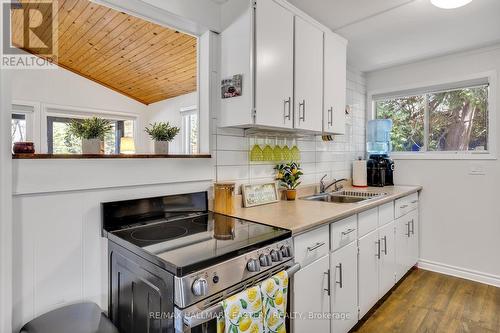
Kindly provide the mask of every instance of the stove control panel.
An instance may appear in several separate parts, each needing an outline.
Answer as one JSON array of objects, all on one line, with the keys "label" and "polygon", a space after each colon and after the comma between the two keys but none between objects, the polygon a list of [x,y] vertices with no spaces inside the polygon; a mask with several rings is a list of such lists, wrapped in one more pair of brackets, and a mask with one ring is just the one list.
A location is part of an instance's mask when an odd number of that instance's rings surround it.
[{"label": "stove control panel", "polygon": [[264,272],[277,266],[289,261],[293,258],[293,240],[290,238],[228,260],[200,271],[181,277],[175,277],[174,286],[174,301],[178,307],[184,308],[197,302],[207,297],[239,283],[243,280]]}]

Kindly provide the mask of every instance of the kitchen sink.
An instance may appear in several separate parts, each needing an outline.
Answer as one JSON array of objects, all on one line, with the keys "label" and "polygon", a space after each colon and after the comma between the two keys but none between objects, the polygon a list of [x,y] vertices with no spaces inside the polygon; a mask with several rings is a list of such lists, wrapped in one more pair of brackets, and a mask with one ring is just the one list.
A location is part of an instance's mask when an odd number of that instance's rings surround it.
[{"label": "kitchen sink", "polygon": [[342,191],[328,193],[318,194],[301,198],[302,200],[317,201],[336,203],[355,203],[368,200],[379,198],[387,194],[385,193],[377,193],[360,191],[346,190],[340,190]]}]

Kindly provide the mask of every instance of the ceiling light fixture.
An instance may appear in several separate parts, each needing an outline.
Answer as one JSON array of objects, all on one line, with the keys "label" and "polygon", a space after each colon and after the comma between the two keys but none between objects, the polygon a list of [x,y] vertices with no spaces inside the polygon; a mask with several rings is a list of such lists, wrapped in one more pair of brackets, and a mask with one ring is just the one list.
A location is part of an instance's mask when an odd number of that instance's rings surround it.
[{"label": "ceiling light fixture", "polygon": [[470,3],[472,0],[431,0],[431,3],[435,6],[439,8],[446,9],[452,9],[461,7],[466,5]]}]

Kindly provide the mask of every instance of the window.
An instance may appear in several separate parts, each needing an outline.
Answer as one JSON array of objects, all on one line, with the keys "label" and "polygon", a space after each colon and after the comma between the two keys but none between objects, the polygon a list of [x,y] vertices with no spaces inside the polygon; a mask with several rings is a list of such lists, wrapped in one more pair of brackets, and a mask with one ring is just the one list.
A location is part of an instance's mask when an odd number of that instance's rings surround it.
[{"label": "window", "polygon": [[[81,140],[67,135],[68,127],[71,122],[75,120],[79,122],[80,118],[60,117],[47,116],[47,141],[48,153],[55,154],[81,154],[82,145]],[[124,136],[133,137],[134,129],[134,122],[131,120],[112,120],[112,131],[105,136],[104,141],[104,148],[105,154],[116,154],[120,153],[120,138]]]},{"label": "window", "polygon": [[393,119],[393,127],[391,135],[392,151],[398,152],[487,152],[489,140],[488,134],[489,122],[488,98],[489,86],[485,79],[478,82],[460,83],[446,87],[437,87],[382,96],[373,96],[375,115],[377,119]]},{"label": "window", "polygon": [[196,107],[190,107],[185,111],[181,109],[182,119],[182,126],[181,130],[182,138],[183,149],[183,153],[188,154],[197,154],[199,150],[198,143],[198,113]]},{"label": "window", "polygon": [[27,141],[27,128],[26,115],[24,114],[20,114],[14,113],[12,114],[11,125],[11,135],[12,143],[19,142]]},{"label": "window", "polygon": [[34,141],[34,116],[36,107],[35,103],[18,101],[12,105],[11,112],[11,139],[12,143],[19,142]]}]

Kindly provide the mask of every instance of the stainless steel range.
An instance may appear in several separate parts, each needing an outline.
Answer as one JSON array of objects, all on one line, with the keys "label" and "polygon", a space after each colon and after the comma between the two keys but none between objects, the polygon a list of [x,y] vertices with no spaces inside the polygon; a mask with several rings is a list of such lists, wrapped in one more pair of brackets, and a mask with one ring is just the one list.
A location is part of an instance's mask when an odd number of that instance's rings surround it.
[{"label": "stainless steel range", "polygon": [[293,262],[291,231],[209,212],[206,192],[114,202],[102,203],[103,233],[108,239],[109,265],[109,316],[121,332],[216,332],[216,316],[221,310],[219,302],[225,298],[251,286],[283,269],[288,269],[291,276],[298,268]]}]

